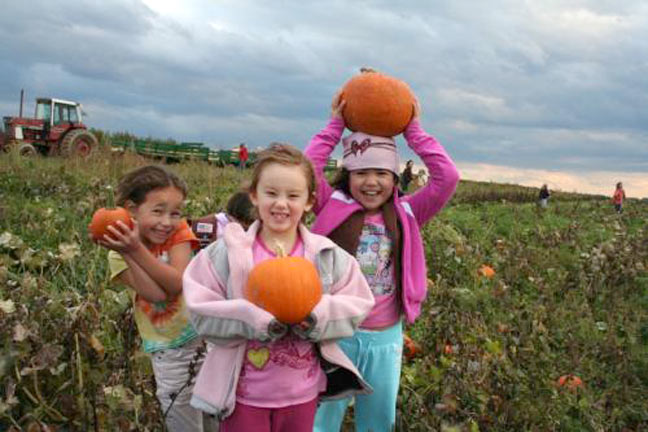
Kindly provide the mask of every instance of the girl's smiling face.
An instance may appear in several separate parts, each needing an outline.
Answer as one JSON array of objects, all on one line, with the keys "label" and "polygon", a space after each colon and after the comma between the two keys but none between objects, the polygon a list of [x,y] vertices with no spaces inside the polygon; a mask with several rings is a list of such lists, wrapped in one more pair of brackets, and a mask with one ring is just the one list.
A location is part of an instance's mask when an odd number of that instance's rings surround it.
[{"label": "girl's smiling face", "polygon": [[183,204],[185,197],[181,190],[172,186],[152,190],[146,194],[145,200],[139,205],[130,207],[131,213],[138,223],[142,242],[148,247],[165,243],[176,229],[181,221]]},{"label": "girl's smiling face", "polygon": [[303,168],[298,165],[285,165],[273,162],[265,165],[259,176],[259,180],[255,189],[250,195],[252,201],[258,212],[259,217],[263,223],[262,229],[266,238],[286,238],[295,234],[304,213],[309,211],[312,206],[312,201],[309,195],[308,182]]},{"label": "girl's smiling face", "polygon": [[351,171],[349,178],[349,187],[352,197],[357,201],[370,213],[376,213],[384,203],[391,198],[395,186],[394,175],[391,171],[383,169],[361,169]]}]

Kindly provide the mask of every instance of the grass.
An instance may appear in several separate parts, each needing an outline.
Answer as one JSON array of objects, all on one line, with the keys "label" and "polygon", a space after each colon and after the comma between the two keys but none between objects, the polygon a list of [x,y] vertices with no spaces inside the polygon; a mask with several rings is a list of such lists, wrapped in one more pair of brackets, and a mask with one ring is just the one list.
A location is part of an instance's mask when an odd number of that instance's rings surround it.
[{"label": "grass", "polygon": [[[446,431],[636,431],[648,429],[648,234],[645,228],[646,204],[630,200],[623,215],[615,214],[607,198],[554,192],[548,209],[536,208],[537,189],[488,183],[462,182],[450,205],[422,229],[430,279],[429,295],[419,320],[406,330],[422,347],[422,355],[404,364],[399,402],[399,429],[411,431],[441,430]],[[0,155],[0,378],[4,391],[0,395],[0,430],[45,430],[44,426],[82,430],[158,430],[162,428],[148,359],[140,353],[127,294],[108,283],[106,252],[86,240],[86,227],[95,208],[111,205],[117,180],[126,170],[151,162],[129,154],[118,156],[102,153],[88,161],[53,158],[22,159],[10,154]],[[231,168],[217,169],[199,161],[172,165],[191,187],[186,214],[197,216],[221,209],[229,196],[250,175]],[[555,385],[558,377],[573,373],[583,380],[584,386],[573,392]],[[476,270],[484,263],[496,269],[494,278],[481,277]]]}]

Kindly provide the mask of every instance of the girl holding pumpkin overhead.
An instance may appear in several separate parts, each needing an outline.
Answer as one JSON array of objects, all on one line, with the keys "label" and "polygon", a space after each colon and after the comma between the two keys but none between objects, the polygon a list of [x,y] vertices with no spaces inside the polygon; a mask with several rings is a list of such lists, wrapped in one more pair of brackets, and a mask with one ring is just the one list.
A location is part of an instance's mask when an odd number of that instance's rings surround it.
[{"label": "girl holding pumpkin overhead", "polygon": [[142,341],[143,350],[151,355],[158,396],[167,426],[170,431],[203,431],[202,412],[190,406],[191,386],[187,384],[190,378],[190,365],[200,366],[200,351],[203,344],[189,321],[182,293],[182,274],[191,259],[191,252],[198,243],[187,223],[182,217],[182,208],[187,192],[186,184],[177,176],[162,166],[149,165],[129,172],[121,179],[117,188],[117,204],[128,211],[132,219],[130,225],[121,220],[105,228],[107,233],[96,239],[97,243],[109,249],[108,255],[111,279],[120,281],[131,288],[134,307],[134,316]]},{"label": "girl holding pumpkin overhead", "polygon": [[[331,120],[324,130],[313,137],[305,153],[315,166],[317,181],[317,199],[313,207],[317,217],[311,228],[313,232],[327,236],[357,258],[374,295],[375,305],[354,336],[338,342],[374,390],[373,394],[357,396],[354,407],[356,431],[391,431],[395,426],[396,399],[399,387],[403,339],[402,320],[412,323],[417,317],[426,294],[427,273],[423,246],[419,228],[439,211],[454,193],[459,177],[454,164],[441,145],[423,130],[419,121],[420,107],[413,98],[412,119],[405,125],[404,136],[410,148],[420,156],[430,172],[431,180],[415,193],[401,197],[397,192],[399,160],[395,141],[391,138],[356,132],[343,139],[343,158],[341,171],[331,187],[324,176],[323,168],[339,141],[345,128],[345,121],[342,114],[346,102],[340,92],[333,98]],[[315,431],[338,431],[349,400],[322,403],[317,413]]]},{"label": "girl holding pumpkin overhead", "polygon": [[[218,416],[222,421],[220,431],[312,431],[318,399],[341,397],[356,393],[368,393],[370,389],[336,343],[337,339],[351,336],[373,306],[373,297],[355,259],[327,238],[310,233],[301,220],[314,204],[315,178],[312,165],[299,151],[289,145],[275,144],[258,156],[249,192],[259,218],[245,232],[239,224],[228,224],[224,230],[224,236],[194,257],[184,273],[184,294],[195,329],[213,345],[197,378],[191,405]],[[302,310],[300,317],[293,314],[294,310]],[[284,257],[282,251],[289,251],[289,257]]]}]

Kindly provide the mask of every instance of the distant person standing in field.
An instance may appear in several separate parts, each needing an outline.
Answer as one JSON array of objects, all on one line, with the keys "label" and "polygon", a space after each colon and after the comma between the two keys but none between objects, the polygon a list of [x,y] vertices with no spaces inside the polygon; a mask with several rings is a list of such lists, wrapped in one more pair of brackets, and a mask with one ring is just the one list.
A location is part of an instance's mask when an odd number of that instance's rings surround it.
[{"label": "distant person standing in field", "polygon": [[548,207],[547,206],[550,195],[547,184],[543,184],[540,190],[539,195],[539,199],[538,203],[539,207],[544,208]]},{"label": "distant person standing in field", "polygon": [[620,215],[623,211],[623,202],[626,197],[625,191],[624,191],[623,187],[622,182],[617,182],[615,191],[613,195],[613,202],[616,210]]},{"label": "distant person standing in field", "polygon": [[248,150],[244,143],[241,143],[239,149],[239,168],[243,171],[246,167],[249,155]]},{"label": "distant person standing in field", "polygon": [[406,164],[406,166],[401,175],[400,182],[401,180],[402,190],[403,192],[407,192],[408,187],[414,176],[413,173],[413,160],[408,160]]}]

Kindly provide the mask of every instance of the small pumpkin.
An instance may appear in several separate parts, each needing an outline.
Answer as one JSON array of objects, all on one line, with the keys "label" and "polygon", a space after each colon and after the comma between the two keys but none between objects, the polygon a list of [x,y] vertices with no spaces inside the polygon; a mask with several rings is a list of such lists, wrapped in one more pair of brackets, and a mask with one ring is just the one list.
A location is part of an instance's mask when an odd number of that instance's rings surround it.
[{"label": "small pumpkin", "polygon": [[244,292],[245,297],[253,303],[269,312],[281,322],[289,324],[297,324],[306,319],[312,310],[321,299],[322,289],[318,272],[313,263],[302,257],[296,257],[286,256],[282,248],[277,247],[277,257],[263,261],[254,267],[250,273]]},{"label": "small pumpkin", "polygon": [[342,113],[347,127],[354,132],[358,131],[373,135],[385,137],[392,137],[402,133],[413,117],[415,98],[408,85],[403,81],[370,69],[363,69],[363,72],[347,81],[342,88],[342,98],[346,102]]},{"label": "small pumpkin", "polygon": [[482,265],[478,270],[478,274],[488,279],[492,279],[496,273],[494,269],[491,267],[487,265]]},{"label": "small pumpkin", "polygon": [[106,234],[110,234],[108,227],[115,224],[118,221],[122,221],[131,228],[134,226],[129,212],[124,207],[117,207],[113,209],[101,208],[94,212],[93,216],[88,228],[93,240],[96,241],[102,239]]},{"label": "small pumpkin", "polygon": [[443,350],[445,355],[451,355],[454,353],[454,349],[452,345],[450,343],[446,343]]},{"label": "small pumpkin", "polygon": [[567,374],[558,378],[557,382],[557,386],[566,388],[571,391],[575,391],[580,388],[584,386],[582,379],[577,376],[573,374]]},{"label": "small pumpkin", "polygon": [[421,348],[417,342],[412,339],[405,333],[403,336],[403,352],[406,359],[410,360],[421,354],[422,352]]}]

